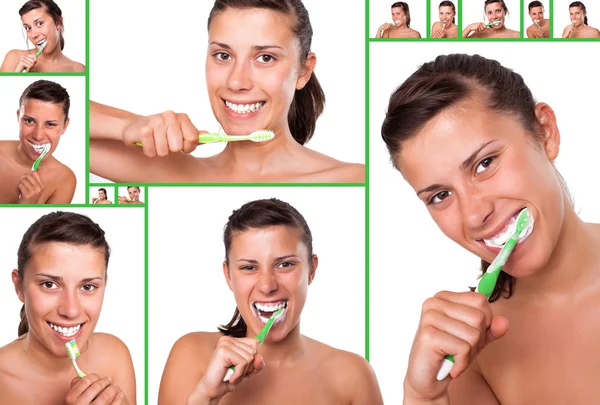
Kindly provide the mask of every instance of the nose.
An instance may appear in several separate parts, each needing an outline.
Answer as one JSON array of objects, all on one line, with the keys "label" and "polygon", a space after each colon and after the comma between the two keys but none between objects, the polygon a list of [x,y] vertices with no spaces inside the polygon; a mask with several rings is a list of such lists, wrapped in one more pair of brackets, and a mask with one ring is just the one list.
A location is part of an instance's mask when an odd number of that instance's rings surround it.
[{"label": "nose", "polygon": [[277,291],[278,287],[278,284],[274,270],[266,269],[261,273],[259,278],[257,282],[257,289],[262,293],[266,295],[270,295]]},{"label": "nose", "polygon": [[485,194],[474,185],[470,185],[459,200],[461,214],[465,227],[472,230],[477,230],[486,224],[491,217],[494,211],[494,205],[491,198]]},{"label": "nose", "polygon": [[58,312],[60,316],[67,318],[76,318],[80,313],[81,309],[80,305],[79,298],[76,292],[72,292],[66,291],[61,297],[60,303],[58,308]]},{"label": "nose", "polygon": [[227,84],[230,89],[236,91],[240,91],[252,89],[251,67],[249,62],[241,59],[234,62],[228,77]]}]

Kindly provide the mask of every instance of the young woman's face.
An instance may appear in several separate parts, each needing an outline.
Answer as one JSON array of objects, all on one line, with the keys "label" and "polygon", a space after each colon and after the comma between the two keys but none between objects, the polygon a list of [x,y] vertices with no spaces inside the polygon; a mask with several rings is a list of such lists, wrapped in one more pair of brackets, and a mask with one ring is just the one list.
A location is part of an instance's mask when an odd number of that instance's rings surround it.
[{"label": "young woman's face", "polygon": [[33,99],[26,99],[17,114],[19,125],[19,136],[21,143],[21,147],[32,160],[36,160],[42,152],[44,145],[50,144],[50,149],[47,155],[51,155],[58,145],[61,135],[67,130],[69,119],[65,120],[63,109],[62,105]]},{"label": "young woman's face", "polygon": [[570,19],[574,24],[575,26],[579,26],[584,25],[584,19],[587,13],[583,12],[582,8],[577,6],[578,7],[573,7],[569,8]]},{"label": "young woman's face", "polygon": [[413,138],[405,142],[397,159],[398,167],[419,197],[426,205],[432,217],[446,236],[486,261],[491,262],[500,251],[500,247],[493,247],[489,240],[500,235],[523,208],[527,207],[534,220],[533,232],[516,246],[505,268],[513,276],[524,277],[543,267],[548,261],[561,231],[564,202],[562,188],[552,162],[558,152],[558,132],[541,146],[512,116],[496,114],[474,97],[442,112],[434,118]]},{"label": "young woman's face", "polygon": [[392,19],[395,25],[398,26],[404,25],[406,21],[406,16],[402,8],[400,7],[396,7],[391,9]]},{"label": "young woman's face", "polygon": [[262,229],[251,229],[233,236],[229,257],[229,268],[225,263],[223,268],[229,287],[234,293],[237,305],[242,317],[248,326],[248,333],[252,336],[257,335],[275,310],[285,308],[284,313],[273,326],[267,338],[268,341],[279,341],[286,337],[297,325],[306,300],[308,286],[312,281],[317,264],[317,256],[309,257],[307,248],[301,239],[301,231],[287,226],[275,226]]},{"label": "young woman's face", "polygon": [[308,78],[300,75],[306,70],[300,68],[298,43],[291,29],[293,22],[292,17],[275,11],[264,9],[234,9],[230,8],[213,18],[209,31],[209,44],[206,62],[206,72],[207,86],[212,109],[214,114],[226,133],[233,135],[246,135],[258,129],[272,129],[277,134],[288,128],[288,112],[296,90],[304,86]]},{"label": "young woman's face", "polygon": [[38,8],[25,13],[22,17],[23,26],[27,33],[27,37],[32,44],[37,47],[47,41],[47,42],[42,53],[47,53],[55,48],[59,43],[59,35],[58,30],[61,26],[57,27],[52,18],[43,8]]},{"label": "young woman's face", "polygon": [[487,5],[485,9],[486,17],[489,23],[492,23],[496,21],[500,21],[500,24],[491,26],[492,29],[498,29],[504,26],[506,14],[501,2],[497,2],[495,3],[491,3]]},{"label": "young woman's face", "polygon": [[439,14],[440,22],[445,25],[447,25],[451,24],[454,17],[455,17],[455,13],[452,8],[453,7],[447,6],[443,6],[439,8]]},{"label": "young woman's face", "polygon": [[106,271],[104,253],[89,246],[52,242],[33,246],[31,258],[25,267],[23,280],[19,281],[17,272],[13,270],[13,281],[19,297],[25,305],[25,311],[29,323],[30,339],[34,338],[49,351],[58,357],[67,357],[65,343],[75,338],[80,350],[85,350],[88,339],[92,335],[100,314],[106,283]]},{"label": "young woman's face", "polygon": [[533,7],[529,12],[529,14],[533,22],[536,23],[536,21],[539,25],[544,19],[544,12],[543,7]]}]

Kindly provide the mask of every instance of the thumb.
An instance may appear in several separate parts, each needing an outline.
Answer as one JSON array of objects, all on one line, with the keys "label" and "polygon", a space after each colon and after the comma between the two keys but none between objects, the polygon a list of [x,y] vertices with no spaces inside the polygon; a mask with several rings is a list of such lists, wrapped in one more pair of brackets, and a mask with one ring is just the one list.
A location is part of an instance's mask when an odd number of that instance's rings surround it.
[{"label": "thumb", "polygon": [[77,376],[78,377],[73,378],[70,385],[71,389],[75,384],[76,386],[77,382],[81,380],[81,378]]},{"label": "thumb", "polygon": [[490,327],[488,328],[487,339],[487,344],[500,338],[505,335],[509,328],[509,322],[507,318],[503,316],[495,316],[492,320]]}]

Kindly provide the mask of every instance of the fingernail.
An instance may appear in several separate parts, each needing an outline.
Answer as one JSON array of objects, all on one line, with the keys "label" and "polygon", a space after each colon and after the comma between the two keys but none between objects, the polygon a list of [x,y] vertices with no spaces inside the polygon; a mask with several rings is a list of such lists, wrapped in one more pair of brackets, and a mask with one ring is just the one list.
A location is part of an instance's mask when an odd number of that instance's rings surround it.
[{"label": "fingernail", "polygon": [[107,379],[111,384],[112,382],[112,378],[111,377],[107,377]]}]

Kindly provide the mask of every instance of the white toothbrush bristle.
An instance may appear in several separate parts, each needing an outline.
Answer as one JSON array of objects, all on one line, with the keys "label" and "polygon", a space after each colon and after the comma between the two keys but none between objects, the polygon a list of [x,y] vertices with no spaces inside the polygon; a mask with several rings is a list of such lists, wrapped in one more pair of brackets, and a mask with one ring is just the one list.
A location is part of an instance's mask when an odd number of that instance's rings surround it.
[{"label": "white toothbrush bristle", "polygon": [[274,137],[274,132],[271,130],[259,130],[252,132],[250,135],[251,140],[255,142],[261,142],[273,139]]}]

